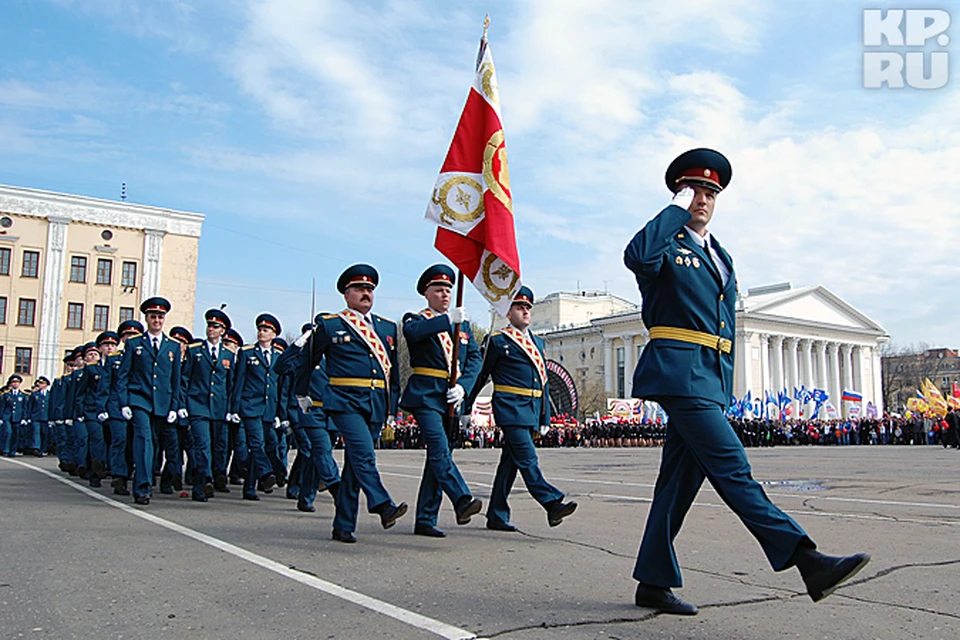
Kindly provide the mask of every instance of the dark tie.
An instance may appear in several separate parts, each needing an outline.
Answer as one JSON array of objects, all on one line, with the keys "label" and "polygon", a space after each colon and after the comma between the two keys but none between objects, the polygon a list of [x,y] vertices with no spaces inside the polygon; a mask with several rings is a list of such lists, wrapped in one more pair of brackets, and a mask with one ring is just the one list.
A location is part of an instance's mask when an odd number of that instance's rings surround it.
[{"label": "dark tie", "polygon": [[155,337],[153,339],[153,346],[155,350],[155,352],[159,353],[159,339]]},{"label": "dark tie", "polygon": [[265,361],[268,367],[270,366],[270,351],[268,350],[264,350],[263,353]]},{"label": "dark tie", "polygon": [[217,357],[217,345],[213,344],[211,347],[210,353],[213,360],[216,361]]}]

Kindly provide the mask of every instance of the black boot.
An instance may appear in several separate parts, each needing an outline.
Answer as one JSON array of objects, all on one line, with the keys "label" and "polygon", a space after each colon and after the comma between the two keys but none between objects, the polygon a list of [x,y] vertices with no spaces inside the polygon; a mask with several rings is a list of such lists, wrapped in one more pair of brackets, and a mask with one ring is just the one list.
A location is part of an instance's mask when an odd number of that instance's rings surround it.
[{"label": "black boot", "polygon": [[801,542],[794,554],[792,560],[799,570],[806,586],[809,595],[814,602],[818,602],[833,592],[839,585],[848,580],[861,570],[870,560],[870,554],[861,553],[844,557],[827,556],[819,552],[808,544]]}]

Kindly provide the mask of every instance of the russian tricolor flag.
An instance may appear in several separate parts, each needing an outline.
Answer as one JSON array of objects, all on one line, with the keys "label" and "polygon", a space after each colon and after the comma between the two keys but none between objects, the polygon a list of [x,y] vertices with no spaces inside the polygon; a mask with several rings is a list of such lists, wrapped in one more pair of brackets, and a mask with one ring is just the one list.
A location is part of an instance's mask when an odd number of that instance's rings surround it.
[{"label": "russian tricolor flag", "polygon": [[862,394],[855,391],[849,390],[843,390],[841,401],[858,402],[862,402]]}]

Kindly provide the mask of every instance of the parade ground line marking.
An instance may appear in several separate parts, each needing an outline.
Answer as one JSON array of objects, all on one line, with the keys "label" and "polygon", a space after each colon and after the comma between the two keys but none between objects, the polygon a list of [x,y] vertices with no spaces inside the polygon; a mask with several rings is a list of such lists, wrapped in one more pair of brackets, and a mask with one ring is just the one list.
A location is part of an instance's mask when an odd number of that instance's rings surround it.
[{"label": "parade ground line marking", "polygon": [[60,476],[50,471],[16,459],[4,460],[41,473],[108,505],[119,509],[127,513],[217,549],[314,589],[352,603],[449,640],[470,640],[478,638],[473,632],[450,625],[307,574],[297,571],[277,562],[224,541],[138,509],[100,494],[75,482],[69,478]]}]

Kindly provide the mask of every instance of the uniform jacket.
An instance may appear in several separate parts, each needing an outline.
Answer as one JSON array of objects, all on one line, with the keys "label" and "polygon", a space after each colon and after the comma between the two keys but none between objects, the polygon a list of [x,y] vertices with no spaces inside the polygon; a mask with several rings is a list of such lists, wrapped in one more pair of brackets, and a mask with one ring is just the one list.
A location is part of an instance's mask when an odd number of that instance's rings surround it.
[{"label": "uniform jacket", "polygon": [[[337,430],[332,421],[327,421],[323,406],[324,392],[329,382],[324,359],[311,368],[306,349],[292,345],[278,358],[277,371],[283,375],[292,377],[292,383],[290,392],[293,400],[291,413],[297,413],[300,427],[320,426],[332,430]],[[313,407],[309,414],[294,411],[298,406],[296,402],[296,396],[309,396],[313,402]]]},{"label": "uniform jacket", "polygon": [[29,419],[36,422],[47,422],[49,417],[49,413],[48,409],[49,405],[48,401],[51,389],[49,385],[46,390],[42,392],[38,390],[30,395],[28,402],[27,411]]},{"label": "uniform jacket", "polygon": [[75,396],[75,406],[74,413],[76,417],[82,416],[87,420],[96,420],[98,415],[106,411],[108,395],[103,395],[99,393],[103,379],[107,374],[106,370],[98,363],[86,365],[82,371],[82,375],[77,378],[77,386]]},{"label": "uniform jacket", "polygon": [[49,421],[63,421],[62,415],[64,387],[66,375],[55,378],[49,388],[48,409],[48,417]]},{"label": "uniform jacket", "polygon": [[98,393],[106,399],[105,410],[109,415],[109,419],[122,419],[121,407],[118,394],[117,381],[120,367],[122,363],[124,350],[118,349],[104,358],[101,362],[104,372],[99,382]]},{"label": "uniform jacket", "polygon": [[28,418],[27,403],[30,395],[21,390],[16,393],[12,390],[8,390],[2,397],[2,418],[15,425]]},{"label": "uniform jacket", "polygon": [[215,362],[210,353],[210,344],[205,340],[192,343],[188,346],[182,366],[182,384],[186,408],[191,418],[197,417],[217,421],[223,421],[229,411],[236,359],[234,354],[223,346],[222,342],[218,344],[217,358]]},{"label": "uniform jacket", "polygon": [[271,422],[278,416],[278,377],[274,369],[280,353],[271,347],[269,366],[264,358],[260,345],[256,343],[244,346],[236,355],[234,377],[230,404],[232,413],[238,414],[244,418],[259,418],[266,422]]},{"label": "uniform jacket", "polygon": [[78,381],[83,381],[83,371],[85,367],[80,367],[73,370],[69,375],[65,376],[63,388],[63,395],[61,399],[61,420],[73,420],[77,418],[76,409],[76,392]]},{"label": "uniform jacket", "polygon": [[[728,339],[735,345],[735,310],[737,291],[732,259],[711,235],[712,244],[731,273],[726,286],[721,286],[721,278],[706,248],[701,249],[684,228],[691,218],[690,213],[681,207],[670,205],[651,220],[636,234],[625,250],[624,263],[636,276],[643,302],[642,319],[646,327],[670,327],[694,330]],[[643,351],[634,376],[632,396],[652,400],[660,396],[702,397],[727,407],[732,394],[734,352],[724,353],[712,348],[671,339],[656,339],[650,341]]]},{"label": "uniform jacket", "polygon": [[326,357],[326,371],[330,378],[353,378],[369,380],[383,380],[386,388],[380,389],[328,384],[323,394],[324,410],[361,414],[371,423],[383,423],[388,415],[395,415],[399,396],[399,376],[397,360],[397,325],[392,321],[370,313],[374,330],[379,337],[391,364],[388,376],[371,350],[356,331],[336,313],[321,316],[312,337],[313,347],[310,362],[314,366]]},{"label": "uniform jacket", "polygon": [[[542,381],[539,372],[531,360],[512,339],[498,331],[490,335],[485,344],[482,369],[471,393],[468,406],[472,405],[473,401],[491,376],[495,385],[506,385],[525,389],[540,390],[543,394],[538,398],[494,391],[492,401],[495,423],[500,426],[525,426],[535,428],[540,425],[550,424],[549,393],[547,381]],[[529,334],[545,362],[544,343],[541,338]]]},{"label": "uniform jacket", "polygon": [[[450,371],[439,334],[445,332],[452,337],[453,326],[447,314],[440,314],[428,319],[419,313],[407,313],[403,319],[403,328],[412,367],[423,367]],[[412,374],[409,378],[399,405],[408,412],[425,407],[445,414],[447,407],[446,392],[449,387],[448,379],[416,374]],[[473,389],[481,367],[481,356],[469,324],[465,322],[460,325],[458,360],[460,365],[460,375],[457,381],[467,393]]]},{"label": "uniform jacket", "polygon": [[154,351],[149,334],[129,338],[125,343],[123,356],[117,375],[117,395],[120,406],[136,407],[157,416],[167,417],[168,413],[179,409],[181,373],[180,343],[162,334],[158,351]]}]

